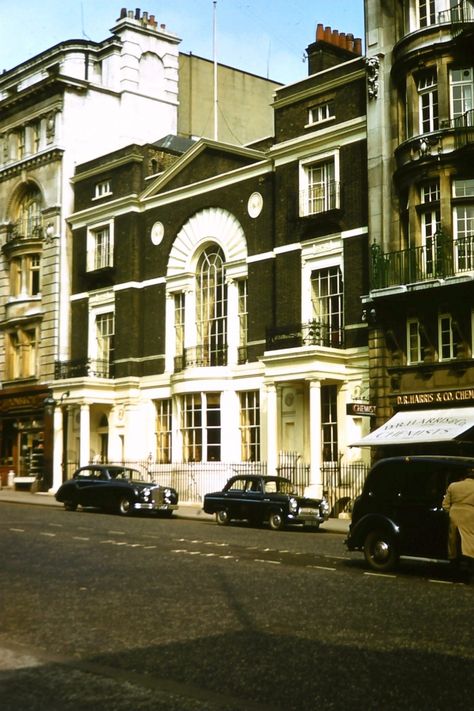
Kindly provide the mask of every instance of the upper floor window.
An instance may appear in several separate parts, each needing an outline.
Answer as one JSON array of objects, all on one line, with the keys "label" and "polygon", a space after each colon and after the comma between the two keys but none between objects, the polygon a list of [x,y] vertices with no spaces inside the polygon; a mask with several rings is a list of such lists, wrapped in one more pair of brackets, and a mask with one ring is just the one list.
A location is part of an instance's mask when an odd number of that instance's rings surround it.
[{"label": "upper floor window", "polygon": [[335,117],[335,100],[328,100],[310,108],[309,111],[309,125],[323,122],[331,119]]},{"label": "upper floor window", "polygon": [[421,236],[422,242],[425,274],[431,276],[437,273],[438,256],[442,256],[442,249],[443,245],[437,243],[437,236],[441,227],[441,221],[439,201],[440,197],[439,181],[433,181],[422,185],[420,190],[421,196]]},{"label": "upper floor window", "polygon": [[88,235],[87,266],[88,271],[91,271],[113,266],[113,232],[111,224],[105,224],[89,230]]},{"label": "upper floor window", "polygon": [[343,286],[342,273],[339,265],[314,271],[311,276],[312,305],[314,328],[311,330],[309,344],[318,345],[340,347],[343,342]]},{"label": "upper floor window", "polygon": [[24,196],[20,201],[17,214],[17,230],[18,236],[28,239],[39,238],[41,235],[41,227],[42,223],[41,212],[41,198],[36,188],[32,188],[27,190]]},{"label": "upper floor window", "polygon": [[457,179],[453,181],[453,235],[455,243],[455,264],[458,271],[474,270],[474,179]]},{"label": "upper floor window", "polygon": [[419,26],[420,28],[430,26],[436,23],[436,4],[435,0],[418,0],[418,10]]},{"label": "upper floor window", "polygon": [[17,158],[20,160],[25,157],[26,153],[26,131],[24,127],[20,127],[17,132]]},{"label": "upper floor window", "polygon": [[114,334],[115,328],[113,311],[96,315],[96,342],[97,348],[96,355],[97,361],[96,366],[97,374],[104,377],[109,377],[114,358]]},{"label": "upper floor window", "polygon": [[39,254],[29,254],[17,256],[13,258],[10,263],[10,294],[15,297],[20,295],[31,296],[37,296],[40,292],[40,266],[41,262]]},{"label": "upper floor window", "polygon": [[7,378],[12,379],[32,377],[36,374],[37,346],[36,329],[18,329],[12,332],[6,334],[7,341],[6,345],[7,363]]},{"label": "upper floor window", "polygon": [[222,250],[216,245],[212,245],[204,251],[198,261],[196,279],[196,308],[197,344],[201,351],[201,359],[203,364],[212,365],[223,365],[226,361],[227,331],[227,289],[225,280],[224,257]]},{"label": "upper floor window", "polygon": [[412,318],[407,321],[406,337],[407,345],[407,364],[415,364],[421,362],[422,358],[421,336],[420,331],[420,325],[418,319]]},{"label": "upper floor window", "polygon": [[338,440],[337,400],[337,385],[323,385],[321,388],[321,417],[322,451],[322,458],[324,463],[337,462],[339,453]]},{"label": "upper floor window", "polygon": [[246,351],[248,328],[248,293],[247,286],[248,284],[247,279],[242,279],[238,281],[238,308],[239,330],[239,362],[244,362],[246,354],[241,351]]},{"label": "upper floor window", "polygon": [[315,162],[307,163],[302,164],[300,214],[303,215],[313,215],[329,211],[339,207],[339,193],[338,166],[335,160],[334,156],[327,159]]},{"label": "upper floor window", "polygon": [[111,188],[111,182],[109,179],[96,183],[95,188],[95,192],[94,197],[99,198],[103,197],[112,193]]},{"label": "upper floor window", "polygon": [[463,124],[466,120],[469,125],[473,125],[473,120],[472,111],[474,107],[474,93],[473,70],[472,66],[467,68],[453,69],[450,70],[450,88],[451,114],[452,118]]},{"label": "upper floor window", "polygon": [[417,83],[419,98],[419,130],[421,134],[438,130],[439,125],[438,108],[437,76],[435,69],[420,76]]},{"label": "upper floor window", "polygon": [[175,357],[181,357],[184,352],[185,316],[185,296],[184,292],[180,292],[174,295],[174,318],[175,340]]},{"label": "upper floor window", "polygon": [[456,355],[456,342],[451,314],[440,314],[438,321],[438,333],[439,355],[439,360],[446,360],[453,359]]}]

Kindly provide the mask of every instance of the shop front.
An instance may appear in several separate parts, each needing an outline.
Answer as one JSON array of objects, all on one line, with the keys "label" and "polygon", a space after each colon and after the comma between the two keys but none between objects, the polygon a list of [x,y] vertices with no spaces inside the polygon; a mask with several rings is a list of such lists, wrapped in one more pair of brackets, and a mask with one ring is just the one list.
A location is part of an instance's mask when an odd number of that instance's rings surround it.
[{"label": "shop front", "polygon": [[33,386],[29,388],[11,388],[0,391],[0,471],[1,485],[49,490],[52,479],[52,457],[51,416],[45,404],[49,395],[49,390],[41,386]]}]

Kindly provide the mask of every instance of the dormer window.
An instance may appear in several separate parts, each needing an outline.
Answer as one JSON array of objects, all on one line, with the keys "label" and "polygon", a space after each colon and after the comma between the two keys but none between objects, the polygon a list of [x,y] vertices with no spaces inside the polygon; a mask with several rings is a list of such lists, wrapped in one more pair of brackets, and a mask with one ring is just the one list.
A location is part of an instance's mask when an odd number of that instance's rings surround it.
[{"label": "dormer window", "polygon": [[110,179],[98,182],[95,186],[95,190],[94,199],[101,198],[112,194],[111,183]]},{"label": "dormer window", "polygon": [[329,120],[335,118],[335,101],[331,99],[318,104],[318,105],[311,107],[309,110],[308,125],[318,124]]}]

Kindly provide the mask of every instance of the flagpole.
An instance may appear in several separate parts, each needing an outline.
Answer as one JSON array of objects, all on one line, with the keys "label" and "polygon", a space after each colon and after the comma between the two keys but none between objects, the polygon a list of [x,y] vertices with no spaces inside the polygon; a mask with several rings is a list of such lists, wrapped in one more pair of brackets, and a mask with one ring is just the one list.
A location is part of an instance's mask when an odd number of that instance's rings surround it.
[{"label": "flagpole", "polygon": [[217,141],[218,139],[218,97],[217,74],[217,49],[216,34],[217,36],[216,28],[217,24],[216,17],[216,12],[217,0],[213,0],[213,44],[214,66],[214,140]]}]

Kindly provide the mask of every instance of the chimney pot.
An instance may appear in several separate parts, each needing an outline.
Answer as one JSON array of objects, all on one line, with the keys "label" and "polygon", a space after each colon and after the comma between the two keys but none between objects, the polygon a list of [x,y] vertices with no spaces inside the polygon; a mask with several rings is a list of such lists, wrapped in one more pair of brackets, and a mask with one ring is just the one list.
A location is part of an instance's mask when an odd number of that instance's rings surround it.
[{"label": "chimney pot", "polygon": [[121,8],[120,16],[119,19],[124,19],[127,15],[127,9],[125,8]]},{"label": "chimney pot", "polygon": [[331,39],[331,43],[335,45],[338,45],[339,43],[339,31],[336,29],[335,28],[332,32]]},{"label": "chimney pot", "polygon": [[324,32],[324,40],[329,43],[331,42],[331,28],[330,26],[326,26]]},{"label": "chimney pot", "polygon": [[166,30],[166,24],[162,23],[160,26],[160,27],[162,30]]},{"label": "chimney pot", "polygon": [[362,53],[362,42],[361,38],[356,38],[354,41],[354,52],[361,56]]},{"label": "chimney pot", "polygon": [[316,31],[316,41],[319,41],[324,39],[324,30],[323,25],[322,23],[318,23]]},{"label": "chimney pot", "polygon": [[343,32],[342,31],[339,35],[339,46],[342,48],[346,48],[346,34]]},{"label": "chimney pot", "polygon": [[138,20],[140,19],[140,8],[136,8],[135,11],[135,19]]}]

